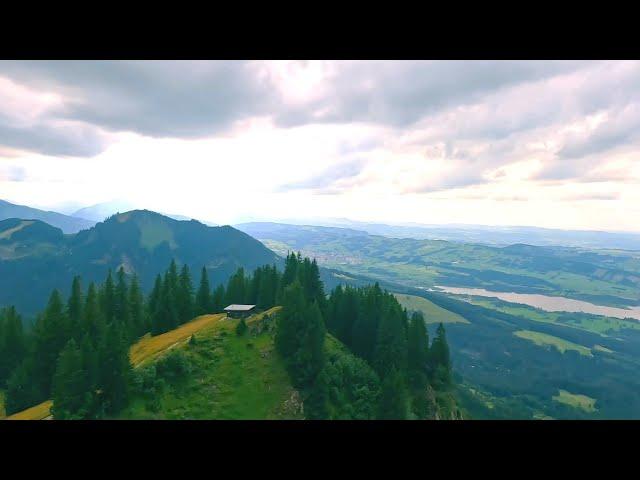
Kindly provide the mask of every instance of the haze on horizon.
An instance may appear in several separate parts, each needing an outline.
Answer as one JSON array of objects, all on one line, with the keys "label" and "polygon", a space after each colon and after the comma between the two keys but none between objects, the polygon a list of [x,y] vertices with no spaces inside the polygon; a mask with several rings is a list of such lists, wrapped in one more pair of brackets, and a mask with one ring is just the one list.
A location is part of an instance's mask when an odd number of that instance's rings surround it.
[{"label": "haze on horizon", "polygon": [[138,207],[223,223],[235,223],[242,220],[329,217],[390,223],[521,225],[555,228],[640,232],[640,61],[311,61],[307,62],[173,61],[0,61],[0,199],[65,212],[118,198]]}]

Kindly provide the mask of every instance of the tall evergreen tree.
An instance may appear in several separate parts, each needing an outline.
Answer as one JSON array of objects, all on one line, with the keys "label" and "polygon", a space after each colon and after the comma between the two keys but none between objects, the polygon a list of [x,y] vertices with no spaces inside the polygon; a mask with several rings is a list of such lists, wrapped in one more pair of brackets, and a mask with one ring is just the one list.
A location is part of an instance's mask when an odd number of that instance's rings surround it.
[{"label": "tall evergreen tree", "polygon": [[449,348],[447,342],[445,329],[442,323],[440,322],[436,331],[436,336],[433,341],[430,350],[430,364],[434,383],[441,388],[445,388],[452,383],[451,372],[451,364]]},{"label": "tall evergreen tree", "polygon": [[28,357],[17,366],[13,371],[7,381],[5,401],[5,411],[8,416],[37,404],[41,402],[47,398],[47,394],[43,393],[39,385],[34,381],[35,373],[33,359]]},{"label": "tall evergreen tree", "polygon": [[423,315],[419,312],[413,312],[411,319],[408,337],[408,363],[409,379],[412,387],[416,389],[425,389],[427,382],[427,369],[429,350],[429,342],[427,330]]},{"label": "tall evergreen tree", "polygon": [[214,313],[213,304],[211,294],[211,290],[209,282],[208,275],[206,268],[203,266],[201,271],[201,275],[199,287],[196,296],[196,314],[201,315],[210,313]]},{"label": "tall evergreen tree", "polygon": [[27,348],[26,337],[23,329],[22,320],[20,316],[16,311],[14,307],[8,307],[0,311],[0,387],[4,387],[5,383],[13,371],[24,359],[27,353]]},{"label": "tall evergreen tree", "polygon": [[115,287],[111,270],[109,269],[106,280],[101,290],[101,308],[106,323],[110,323],[114,320],[116,312],[116,298]]},{"label": "tall evergreen tree", "polygon": [[388,302],[384,304],[384,309],[378,330],[377,341],[375,348],[373,360],[373,366],[382,379],[386,378],[389,371],[393,370],[401,372],[405,372],[407,367],[407,340],[402,321],[403,317],[403,313],[397,302]]},{"label": "tall evergreen tree", "polygon": [[299,348],[299,335],[302,331],[304,327],[304,317],[306,310],[306,304],[304,295],[301,284],[297,281],[286,287],[283,295],[282,308],[277,318],[276,327],[275,344],[276,348],[283,358],[288,359],[292,358]]},{"label": "tall evergreen tree", "polygon": [[67,305],[67,313],[72,334],[75,338],[81,338],[82,334],[83,314],[84,301],[81,283],[79,275],[73,278],[71,293]]},{"label": "tall evergreen tree", "polygon": [[81,351],[72,337],[59,355],[53,380],[53,405],[51,411],[55,419],[78,419],[85,418],[89,409],[89,399],[90,395],[87,372],[84,365]]},{"label": "tall evergreen tree", "polygon": [[51,295],[45,311],[34,326],[34,367],[35,381],[45,396],[51,392],[51,383],[57,360],[59,354],[69,340],[70,336],[65,308],[58,290],[54,290]]},{"label": "tall evergreen tree", "polygon": [[157,274],[155,281],[154,286],[148,298],[147,306],[147,310],[149,314],[150,324],[150,329],[152,336],[161,333],[160,304],[160,299],[162,294],[163,286],[162,278],[160,274]]},{"label": "tall evergreen tree", "polygon": [[128,337],[131,332],[131,316],[129,298],[128,287],[126,278],[126,274],[123,267],[120,267],[117,273],[117,284],[115,289],[114,310],[114,318],[122,327],[122,331],[126,333]]},{"label": "tall evergreen tree", "polygon": [[128,353],[128,345],[124,334],[116,323],[111,323],[108,328],[106,335],[99,350],[99,363],[100,367],[99,380],[99,384],[101,392],[101,401],[104,406],[104,410],[108,413],[113,413],[118,411],[126,405],[128,394],[128,384],[131,368]]},{"label": "tall evergreen tree", "polygon": [[184,264],[180,272],[177,296],[179,322],[184,323],[189,321],[193,318],[194,314],[193,283],[192,283],[189,269],[186,263]]},{"label": "tall evergreen tree", "polygon": [[221,313],[226,305],[225,303],[226,293],[225,288],[223,284],[219,284],[216,288],[213,293],[212,298],[212,307],[211,309],[213,313]]},{"label": "tall evergreen tree", "polygon": [[379,419],[390,420],[405,420],[408,416],[408,394],[405,382],[402,373],[396,370],[391,370],[382,382],[378,416]]},{"label": "tall evergreen tree", "polygon": [[129,293],[129,310],[131,317],[131,338],[136,339],[145,334],[150,328],[145,307],[144,298],[139,285],[139,281],[137,276],[135,273],[132,278]]},{"label": "tall evergreen tree", "polygon": [[84,334],[87,334],[95,341],[103,336],[105,331],[105,319],[102,311],[100,305],[98,292],[94,283],[92,282],[89,286],[83,310],[83,315],[82,330]]}]

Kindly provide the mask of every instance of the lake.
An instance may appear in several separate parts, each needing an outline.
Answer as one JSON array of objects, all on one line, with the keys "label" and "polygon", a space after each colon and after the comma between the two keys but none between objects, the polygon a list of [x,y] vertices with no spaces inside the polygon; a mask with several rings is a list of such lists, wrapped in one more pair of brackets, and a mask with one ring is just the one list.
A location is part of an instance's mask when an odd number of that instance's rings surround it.
[{"label": "lake", "polygon": [[632,307],[628,309],[598,305],[583,301],[557,296],[550,296],[538,294],[527,294],[508,292],[500,292],[490,291],[479,288],[466,288],[443,286],[436,286],[436,288],[445,292],[454,294],[469,295],[488,297],[495,297],[503,301],[528,305],[542,310],[554,312],[560,311],[571,312],[580,312],[617,318],[632,318],[640,320],[640,307]]}]

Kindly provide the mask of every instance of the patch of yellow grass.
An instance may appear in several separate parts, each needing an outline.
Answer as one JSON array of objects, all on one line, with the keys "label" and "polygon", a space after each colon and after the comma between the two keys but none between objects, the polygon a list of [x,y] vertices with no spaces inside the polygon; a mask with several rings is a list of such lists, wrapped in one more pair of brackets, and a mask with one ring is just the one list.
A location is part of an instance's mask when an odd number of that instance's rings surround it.
[{"label": "patch of yellow grass", "polygon": [[573,350],[582,355],[592,357],[593,355],[590,349],[586,347],[545,333],[526,330],[522,330],[512,333],[516,336],[530,341],[539,346],[552,346],[562,353],[568,350]]},{"label": "patch of yellow grass", "polygon": [[225,317],[225,314],[214,314],[212,315],[202,315],[187,323],[171,331],[155,336],[146,335],[130,348],[130,360],[133,366],[136,367],[149,360],[155,357],[159,354],[181,342],[187,340],[195,333],[213,325]]},{"label": "patch of yellow grass", "polygon": [[50,415],[50,410],[53,403],[50,399],[35,406],[14,414],[8,417],[7,416],[7,420],[40,420],[44,419]]},{"label": "patch of yellow grass", "polygon": [[[226,314],[203,315],[171,331],[153,337],[148,334],[132,346],[129,353],[131,364],[135,368],[141,365],[174,347],[189,340],[193,334],[215,327],[221,320],[226,319]],[[51,399],[40,404],[7,417],[7,420],[41,420],[49,416],[52,403]],[[252,316],[247,319],[248,324],[260,321],[264,316],[276,313],[281,307],[277,306],[266,311]]]},{"label": "patch of yellow grass", "polygon": [[565,390],[560,389],[558,395],[552,397],[553,400],[573,407],[581,409],[587,412],[595,412],[596,410],[595,405],[596,399],[580,394],[574,394]]},{"label": "patch of yellow grass", "polygon": [[419,311],[423,313],[426,324],[445,323],[469,323],[466,319],[459,315],[443,308],[425,298],[413,295],[401,294],[394,294],[399,303],[408,310]]}]

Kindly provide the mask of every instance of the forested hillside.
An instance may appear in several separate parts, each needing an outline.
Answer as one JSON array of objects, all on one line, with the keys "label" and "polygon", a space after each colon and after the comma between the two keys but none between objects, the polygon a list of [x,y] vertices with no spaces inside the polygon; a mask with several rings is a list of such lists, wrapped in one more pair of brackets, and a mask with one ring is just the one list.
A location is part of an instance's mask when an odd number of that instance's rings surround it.
[{"label": "forested hillside", "polygon": [[70,293],[69,287],[74,276],[81,276],[86,283],[103,281],[109,269],[115,271],[122,266],[128,275],[136,273],[142,290],[147,293],[152,287],[156,276],[173,258],[195,270],[205,266],[214,285],[223,282],[241,266],[250,271],[261,265],[281,262],[275,254],[250,236],[231,227],[209,227],[196,221],[178,221],[150,211],[132,211],[111,217],[105,221],[75,235],[63,235],[60,230],[38,221],[8,220],[0,223],[0,305],[15,305],[23,315],[30,318],[45,306],[49,294],[55,288],[66,296]]},{"label": "forested hillside", "polygon": [[[158,409],[188,382],[193,369],[209,376],[206,357],[219,356],[220,338],[203,336],[199,345],[195,335],[189,345],[193,354],[178,354],[159,359],[153,370],[132,368],[135,354],[129,352],[131,344],[144,344],[147,337],[168,334],[203,313],[219,312],[228,303],[252,303],[262,311],[283,304],[275,319],[232,322],[237,336],[254,335],[264,348],[274,348],[301,405],[299,415],[309,419],[352,418],[460,418],[453,396],[449,352],[442,324],[430,346],[424,318],[416,314],[410,318],[393,296],[376,286],[358,289],[337,287],[327,299],[316,262],[291,253],[281,274],[275,265],[265,265],[246,276],[242,267],[226,283],[211,290],[206,267],[201,269],[198,289],[194,289],[188,265],[172,262],[164,274],[157,276],[154,288],[147,297],[143,295],[136,275],[129,277],[121,267],[114,277],[110,270],[101,286],[91,282],[85,292],[80,277],[75,277],[66,303],[56,289],[32,329],[25,330],[14,307],[4,309],[0,316],[0,389],[6,390],[6,413],[10,415],[52,398],[51,414],[58,419],[130,417],[140,411],[140,401],[153,410],[153,418],[167,418]],[[225,341],[231,356],[223,359],[238,377],[236,384],[251,373],[237,369],[233,360],[241,348]],[[347,339],[361,329],[367,330],[366,341],[355,343]],[[269,362],[265,371],[277,375],[278,366]],[[271,388],[259,382],[249,382],[252,388]],[[333,336],[326,333],[325,317]],[[282,392],[290,390],[281,380]],[[204,419],[212,414],[199,410]]]}]

